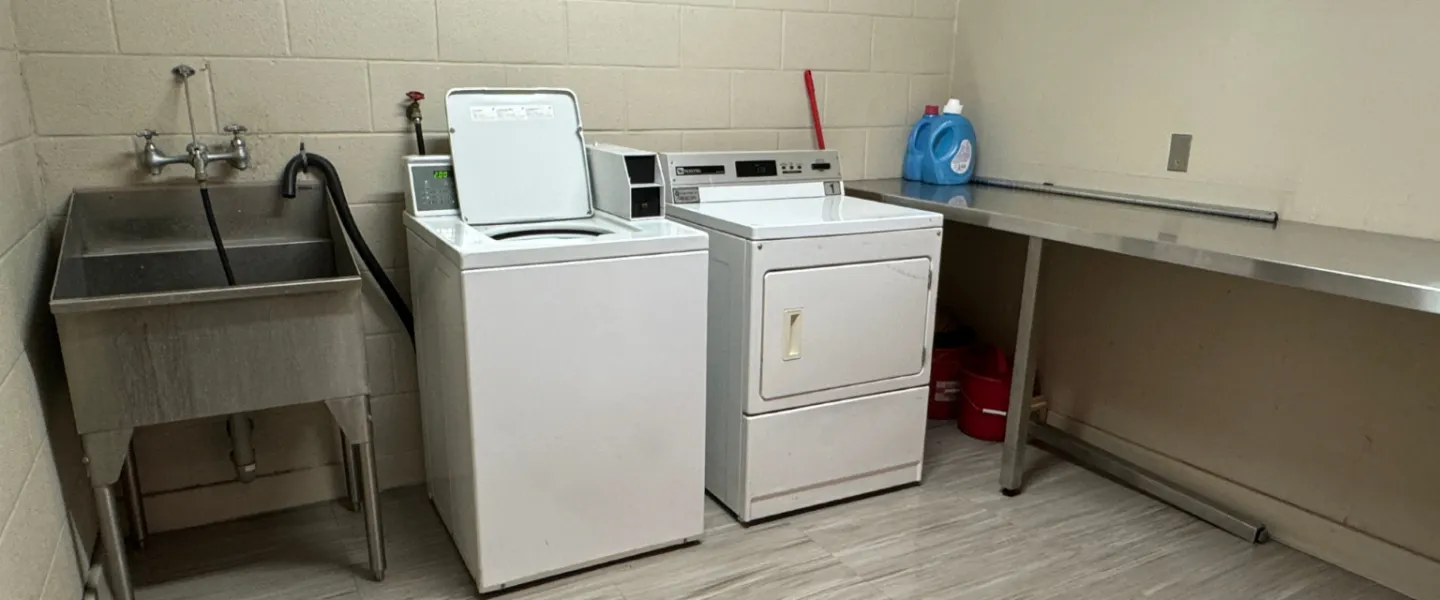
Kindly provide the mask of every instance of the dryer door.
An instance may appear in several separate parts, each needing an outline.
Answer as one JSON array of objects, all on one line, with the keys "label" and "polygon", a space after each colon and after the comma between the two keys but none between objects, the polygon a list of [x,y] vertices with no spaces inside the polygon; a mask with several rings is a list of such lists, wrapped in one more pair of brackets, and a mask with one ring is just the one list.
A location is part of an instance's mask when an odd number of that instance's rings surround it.
[{"label": "dryer door", "polygon": [[908,259],[772,272],[765,274],[760,393],[766,401],[817,391],[919,374],[925,366],[932,264],[929,258]]}]

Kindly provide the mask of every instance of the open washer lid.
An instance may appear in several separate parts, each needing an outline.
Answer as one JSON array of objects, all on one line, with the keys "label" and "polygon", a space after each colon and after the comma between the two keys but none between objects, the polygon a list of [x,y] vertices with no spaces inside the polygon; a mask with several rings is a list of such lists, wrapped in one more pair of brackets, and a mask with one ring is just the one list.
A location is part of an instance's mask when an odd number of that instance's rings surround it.
[{"label": "open washer lid", "polygon": [[588,169],[577,98],[569,89],[458,88],[450,90],[446,97],[454,170],[462,220],[475,225],[515,223],[586,218],[592,214]]}]

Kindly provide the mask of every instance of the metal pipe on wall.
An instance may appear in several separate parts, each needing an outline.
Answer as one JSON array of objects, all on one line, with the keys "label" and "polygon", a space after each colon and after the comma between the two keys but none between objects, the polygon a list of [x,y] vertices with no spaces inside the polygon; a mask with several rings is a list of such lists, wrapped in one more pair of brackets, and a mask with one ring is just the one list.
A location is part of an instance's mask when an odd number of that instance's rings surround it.
[{"label": "metal pipe on wall", "polygon": [[148,535],[148,525],[144,507],[136,456],[132,442],[122,473],[122,481],[126,502],[127,512],[131,529],[131,533],[137,547],[141,549],[146,548]]},{"label": "metal pipe on wall", "polygon": [[361,510],[361,476],[358,465],[359,458],[355,449],[351,444],[343,429],[340,433],[342,467],[344,472],[347,492],[347,509],[353,512]]},{"label": "metal pipe on wall", "polygon": [[1250,543],[1262,544],[1272,539],[1267,527],[1257,519],[1184,487],[1166,480],[1155,474],[1063,431],[1038,422],[1031,427],[1031,436],[1079,464],[1100,472],[1203,520]]},{"label": "metal pipe on wall", "polygon": [[99,596],[99,591],[104,582],[104,571],[99,554],[104,550],[98,550],[92,558],[92,563],[85,574],[82,600],[98,600]]},{"label": "metal pipe on wall", "polygon": [[230,415],[227,427],[232,443],[231,457],[235,467],[238,480],[244,483],[249,483],[255,481],[257,468],[253,443],[253,424],[247,414]]}]

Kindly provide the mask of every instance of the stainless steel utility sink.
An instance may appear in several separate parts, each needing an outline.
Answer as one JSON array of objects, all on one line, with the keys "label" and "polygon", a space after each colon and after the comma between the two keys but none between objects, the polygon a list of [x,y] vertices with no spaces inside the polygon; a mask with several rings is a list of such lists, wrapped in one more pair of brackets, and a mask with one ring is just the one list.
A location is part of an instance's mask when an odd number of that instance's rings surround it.
[{"label": "stainless steel utility sink", "polygon": [[[372,570],[382,579],[384,563],[363,345],[360,272],[334,210],[320,187],[302,188],[295,199],[282,198],[278,184],[216,186],[210,189],[217,220],[238,285],[228,287],[196,187],[77,191],[72,198],[50,304],[57,323],[78,431],[81,435],[100,517],[107,573],[117,598],[130,598],[132,593],[114,493],[135,427],[324,401],[354,450],[344,452],[349,476],[352,456],[359,458],[362,481]],[[143,507],[131,504],[132,528],[143,530]],[[135,489],[126,495],[138,499],[138,478],[126,478]]]},{"label": "stainless steel utility sink", "polygon": [[359,289],[358,269],[327,200],[319,188],[303,189],[295,199],[282,199],[272,185],[219,186],[212,190],[217,219],[236,277],[237,286],[228,288],[196,189],[172,188],[79,192],[73,198],[51,304],[54,313],[65,314],[138,306],[174,304],[227,298],[284,295],[305,291]]},{"label": "stainless steel utility sink", "polygon": [[78,192],[73,197],[50,304],[57,322],[81,434],[366,394],[360,302],[361,277],[336,216],[320,188],[305,189],[294,199],[281,198],[275,185],[236,185],[211,188],[217,220],[238,284],[229,288],[207,225],[197,189],[176,187]]}]

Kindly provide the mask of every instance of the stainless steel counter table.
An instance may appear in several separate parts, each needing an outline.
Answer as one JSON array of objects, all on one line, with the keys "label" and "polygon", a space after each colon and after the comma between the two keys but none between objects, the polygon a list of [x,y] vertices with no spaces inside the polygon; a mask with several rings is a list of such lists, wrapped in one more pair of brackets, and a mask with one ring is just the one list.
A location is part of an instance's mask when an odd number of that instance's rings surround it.
[{"label": "stainless steel counter table", "polygon": [[941,213],[948,220],[1023,235],[1029,237],[1000,485],[1005,495],[1017,495],[1022,489],[1025,441],[1038,439],[1096,470],[1103,471],[1237,535],[1258,543],[1269,539],[1263,525],[1043,423],[1032,423],[1029,417],[1036,356],[1033,347],[1040,268],[1045,242],[1058,242],[1369,301],[1440,315],[1440,242],[1299,223],[1270,224],[983,185],[937,186],[895,179],[847,182],[847,195]]}]

